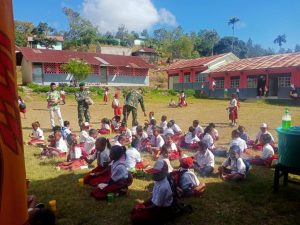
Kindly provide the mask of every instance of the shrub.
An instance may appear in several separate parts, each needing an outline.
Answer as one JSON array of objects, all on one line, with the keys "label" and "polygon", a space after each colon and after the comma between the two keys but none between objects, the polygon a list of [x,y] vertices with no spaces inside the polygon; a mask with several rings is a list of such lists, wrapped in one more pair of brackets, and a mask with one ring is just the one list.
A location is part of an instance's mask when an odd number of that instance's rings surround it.
[{"label": "shrub", "polygon": [[187,89],[185,90],[184,91],[186,96],[188,97],[195,96],[195,90],[193,89]]},{"label": "shrub", "polygon": [[168,94],[172,96],[176,96],[178,93],[178,92],[172,89],[170,89],[169,91],[168,89]]},{"label": "shrub", "polygon": [[17,89],[19,93],[23,93],[24,91],[23,87],[18,87]]}]

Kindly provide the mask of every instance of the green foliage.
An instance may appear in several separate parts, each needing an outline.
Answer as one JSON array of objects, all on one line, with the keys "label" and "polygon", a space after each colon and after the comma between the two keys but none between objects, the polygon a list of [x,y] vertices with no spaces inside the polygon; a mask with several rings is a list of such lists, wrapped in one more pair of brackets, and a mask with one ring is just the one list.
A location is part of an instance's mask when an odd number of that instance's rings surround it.
[{"label": "green foliage", "polygon": [[184,90],[185,95],[188,97],[196,96],[195,95],[195,90],[193,89],[188,89]]},{"label": "green foliage", "polygon": [[23,87],[18,86],[17,89],[18,93],[24,93],[24,91]]},{"label": "green foliage", "polygon": [[33,23],[25,21],[14,20],[15,35],[16,39],[15,40],[16,45],[22,47],[26,47],[27,45],[27,40],[28,36],[31,36],[31,33],[34,27]]},{"label": "green foliage", "polygon": [[76,59],[70,59],[68,63],[63,65],[62,66],[63,69],[69,73],[71,73],[74,77],[76,81],[81,81],[87,78],[90,73],[91,75],[92,70],[90,65],[85,62],[84,60]]},{"label": "green foliage", "polygon": [[170,89],[169,91],[168,89],[168,94],[172,96],[174,96],[178,95],[178,92],[172,89]]},{"label": "green foliage", "polygon": [[273,42],[275,43],[273,44],[278,44],[281,49],[282,44],[285,43],[286,43],[286,35],[284,34],[282,35],[278,35]]}]

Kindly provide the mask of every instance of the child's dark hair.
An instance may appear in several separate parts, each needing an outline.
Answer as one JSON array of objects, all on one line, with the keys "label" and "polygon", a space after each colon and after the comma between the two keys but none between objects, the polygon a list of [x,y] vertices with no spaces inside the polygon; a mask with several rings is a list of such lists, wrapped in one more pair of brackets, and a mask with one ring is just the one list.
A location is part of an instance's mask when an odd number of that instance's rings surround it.
[{"label": "child's dark hair", "polygon": [[240,136],[240,134],[239,130],[235,129],[236,130],[233,130],[231,134],[232,138],[235,138]]},{"label": "child's dark hair", "polygon": [[209,123],[209,127],[210,125],[213,129],[214,128],[216,127],[214,123],[210,122],[212,123]]},{"label": "child's dark hair", "polygon": [[52,129],[54,134],[58,132],[61,132],[61,127],[59,126],[54,126],[53,129]]},{"label": "child's dark hair", "polygon": [[270,135],[271,134],[265,133],[267,134],[263,134],[261,138],[264,144],[267,144],[271,142],[272,140],[272,139]]},{"label": "child's dark hair", "polygon": [[95,129],[90,129],[89,132],[89,136],[92,136],[98,134],[98,131]]},{"label": "child's dark hair", "polygon": [[112,118],[118,122],[120,122],[121,118],[119,115],[117,115]]},{"label": "child's dark hair", "polygon": [[40,127],[40,123],[37,121],[36,121],[32,123],[32,126],[36,125],[36,126]]},{"label": "child's dark hair", "polygon": [[198,126],[200,122],[198,121],[200,120],[193,120],[193,125],[194,123],[197,127]]},{"label": "child's dark hair", "polygon": [[162,121],[166,121],[167,120],[167,116],[166,115],[162,115],[161,119]]},{"label": "child's dark hair", "polygon": [[155,119],[151,119],[150,122],[151,125],[155,126],[156,124],[156,120]]},{"label": "child's dark hair", "polygon": [[55,214],[51,210],[46,208],[42,208],[42,209],[36,211],[32,216],[30,223],[30,225],[55,225]]},{"label": "child's dark hair", "polygon": [[71,134],[68,135],[66,139],[68,144],[68,145],[72,146],[77,145],[77,142],[76,135],[71,133]]},{"label": "child's dark hair", "polygon": [[112,160],[116,161],[120,159],[125,153],[126,152],[126,148],[125,146],[121,146],[115,145],[116,146],[112,146],[110,151],[110,155],[112,159]]},{"label": "child's dark hair", "polygon": [[136,128],[136,132],[142,132],[143,131],[143,127],[140,125],[139,124]]},{"label": "child's dark hair", "polygon": [[64,121],[64,127],[66,127],[70,125],[70,122],[68,121]]},{"label": "child's dark hair", "polygon": [[125,134],[121,134],[117,137],[119,138],[117,139],[119,142],[125,140],[126,139],[126,135]]},{"label": "child's dark hair", "polygon": [[168,152],[168,147],[165,143],[161,148],[160,153],[162,155],[169,153]]},{"label": "child's dark hair", "polygon": [[240,125],[241,126],[237,126],[239,127],[237,128],[240,133],[242,133],[245,129],[245,127]]},{"label": "child's dark hair", "polygon": [[106,148],[111,149],[111,145],[109,141],[110,140],[104,137],[100,137],[96,139],[96,143],[100,143],[101,145],[105,145]]},{"label": "child's dark hair", "polygon": [[149,117],[150,115],[154,116],[154,112],[152,111],[150,112],[149,113]]},{"label": "child's dark hair", "polygon": [[153,132],[156,131],[158,131],[159,133],[160,129],[158,126],[154,126],[153,128]]},{"label": "child's dark hair", "polygon": [[196,129],[192,126],[189,127],[189,132],[193,133],[195,130]]},{"label": "child's dark hair", "polygon": [[203,149],[207,149],[208,147],[207,143],[202,141],[198,142],[199,147]]},{"label": "child's dark hair", "polygon": [[170,120],[167,124],[167,128],[171,128],[173,125],[173,124]]},{"label": "child's dark hair", "polygon": [[172,127],[175,123],[175,120],[171,120],[168,122],[172,123]]},{"label": "child's dark hair", "polygon": [[107,118],[103,118],[101,121],[101,123],[108,124],[110,124],[110,120]]},{"label": "child's dark hair", "polygon": [[212,131],[213,127],[211,126],[207,126],[204,130],[204,136],[206,133],[210,133]]},{"label": "child's dark hair", "polygon": [[136,138],[132,140],[131,145],[133,148],[137,148],[139,143],[139,140]]}]

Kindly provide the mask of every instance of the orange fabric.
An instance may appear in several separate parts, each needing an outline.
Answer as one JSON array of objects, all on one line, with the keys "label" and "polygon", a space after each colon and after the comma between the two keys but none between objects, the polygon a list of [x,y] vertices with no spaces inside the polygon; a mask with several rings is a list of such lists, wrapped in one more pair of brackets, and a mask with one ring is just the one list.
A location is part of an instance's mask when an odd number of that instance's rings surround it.
[{"label": "orange fabric", "polygon": [[1,93],[0,98],[0,224],[8,224],[21,225],[28,224],[27,201],[24,158],[23,143],[19,109],[18,104],[16,80],[15,63],[15,52],[14,29],[12,9],[12,0],[1,0],[0,3],[0,86]]}]

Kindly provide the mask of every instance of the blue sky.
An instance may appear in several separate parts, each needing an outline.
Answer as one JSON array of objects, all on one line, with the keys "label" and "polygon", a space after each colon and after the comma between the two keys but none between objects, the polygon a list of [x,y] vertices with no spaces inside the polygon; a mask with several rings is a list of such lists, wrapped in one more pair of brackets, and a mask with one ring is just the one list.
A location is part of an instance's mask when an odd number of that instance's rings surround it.
[{"label": "blue sky", "polygon": [[287,38],[287,43],[282,47],[294,49],[296,43],[300,44],[300,0],[288,0],[284,1],[274,0],[169,0],[69,0],[33,0],[29,1],[17,0],[13,0],[14,8],[14,19],[32,21],[35,25],[41,21],[46,22],[59,30],[63,29],[67,29],[67,20],[62,11],[62,7],[66,6],[78,11],[85,17],[89,19],[103,31],[110,29],[116,30],[117,24],[125,23],[126,26],[139,30],[146,27],[149,31],[160,26],[167,27],[173,27],[180,24],[186,32],[193,31],[198,31],[202,29],[215,29],[222,36],[231,35],[231,30],[227,23],[229,18],[236,15],[241,20],[236,26],[236,34],[240,39],[247,41],[249,37],[256,43],[260,44],[264,47],[270,47],[278,51],[278,46],[274,45],[273,41],[278,34],[286,34]]}]

